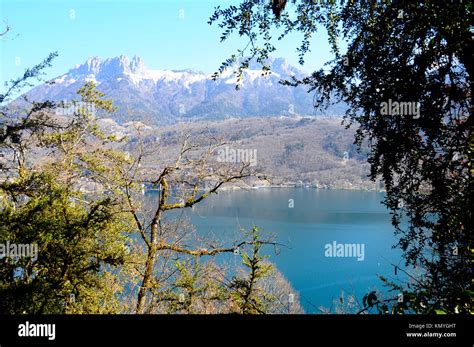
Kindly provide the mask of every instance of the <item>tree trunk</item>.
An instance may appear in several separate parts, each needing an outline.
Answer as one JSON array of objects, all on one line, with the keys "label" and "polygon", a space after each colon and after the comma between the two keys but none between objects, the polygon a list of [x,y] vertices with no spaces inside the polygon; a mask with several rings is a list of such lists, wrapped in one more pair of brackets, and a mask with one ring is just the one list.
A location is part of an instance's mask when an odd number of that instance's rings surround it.
[{"label": "tree trunk", "polygon": [[145,271],[141,287],[140,287],[137,300],[136,314],[143,314],[145,309],[146,297],[147,291],[151,288],[151,284],[153,273],[154,265],[156,258],[157,247],[158,223],[159,219],[161,215],[161,210],[159,209],[152,222],[151,227],[151,236],[150,245],[148,249],[147,257],[145,267]]},{"label": "tree trunk", "polygon": [[151,281],[153,273],[154,264],[156,257],[156,253],[155,246],[153,243],[152,246],[148,248],[148,252],[146,262],[145,272],[141,286],[138,295],[136,313],[139,314],[143,314],[145,309],[146,297],[147,292],[151,286]]}]

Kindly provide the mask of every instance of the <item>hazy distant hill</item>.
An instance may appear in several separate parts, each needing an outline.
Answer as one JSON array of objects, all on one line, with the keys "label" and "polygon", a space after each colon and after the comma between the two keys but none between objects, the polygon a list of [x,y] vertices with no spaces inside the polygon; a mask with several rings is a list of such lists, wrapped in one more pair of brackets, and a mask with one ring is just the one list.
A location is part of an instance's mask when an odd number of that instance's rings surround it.
[{"label": "hazy distant hill", "polygon": [[[264,118],[252,118],[205,122],[194,122],[186,125],[180,124],[142,128],[141,136],[149,153],[157,153],[143,160],[143,165],[162,167],[165,160],[173,160],[179,141],[183,126],[196,134],[209,133],[227,139],[229,149],[255,151],[255,157],[258,170],[270,180],[271,184],[305,186],[328,188],[367,189],[376,189],[381,187],[367,179],[369,171],[365,153],[358,153],[354,145],[354,132],[341,125],[341,119],[302,118],[298,119],[285,117]],[[136,149],[136,137],[132,134],[126,149],[132,152]],[[254,181],[252,185],[265,185],[270,183]],[[115,126],[116,131],[127,132],[120,126]],[[103,127],[110,128],[110,120]]]}]

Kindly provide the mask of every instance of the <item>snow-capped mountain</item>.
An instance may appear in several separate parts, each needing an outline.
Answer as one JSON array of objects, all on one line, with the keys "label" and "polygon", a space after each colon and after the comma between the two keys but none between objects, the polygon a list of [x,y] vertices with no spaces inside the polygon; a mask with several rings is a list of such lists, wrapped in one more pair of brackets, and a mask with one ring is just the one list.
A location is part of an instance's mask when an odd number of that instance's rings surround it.
[{"label": "snow-capped mountain", "polygon": [[84,64],[78,65],[49,83],[34,88],[26,94],[29,98],[36,101],[49,99],[56,101],[78,99],[76,92],[86,81],[93,81],[98,85],[98,89],[106,93],[108,98],[112,98],[119,108],[114,119],[121,122],[146,119],[156,124],[170,123],[179,119],[217,119],[229,117],[274,116],[301,114],[306,115],[313,114],[313,95],[307,93],[305,89],[289,87],[279,84],[280,79],[288,79],[292,76],[303,77],[303,72],[288,64],[286,60],[281,58],[272,59],[270,63],[272,74],[264,76],[255,64],[244,72],[244,78],[240,90],[235,90],[236,80],[235,75],[230,71],[225,73],[215,82],[210,75],[189,70],[174,71],[170,70],[150,70],[139,56],[135,56],[130,60],[126,55],[103,60],[98,57],[89,58]]}]

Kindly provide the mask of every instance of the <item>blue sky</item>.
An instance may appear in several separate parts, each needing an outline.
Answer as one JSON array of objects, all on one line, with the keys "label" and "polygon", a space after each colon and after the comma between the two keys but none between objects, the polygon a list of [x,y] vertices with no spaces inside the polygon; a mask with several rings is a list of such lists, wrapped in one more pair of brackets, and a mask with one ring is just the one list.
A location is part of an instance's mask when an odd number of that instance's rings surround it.
[{"label": "blue sky", "polygon": [[[136,54],[142,57],[147,66],[154,69],[181,69],[188,68],[209,73],[216,71],[222,61],[239,48],[244,48],[246,41],[235,36],[230,40],[223,43],[219,41],[221,31],[216,25],[210,26],[206,23],[216,5],[238,4],[239,1],[189,0],[95,0],[70,1],[32,0],[0,0],[0,23],[11,25],[12,30],[8,36],[0,41],[0,55],[1,59],[0,78],[2,82],[19,76],[27,68],[39,63],[52,51],[58,51],[59,57],[55,59],[53,67],[47,70],[47,78],[51,78],[65,73],[76,64],[82,64],[89,56],[112,57],[123,54],[131,57]],[[313,41],[312,51],[307,57],[307,64],[300,68],[309,72],[330,58],[325,37],[323,33]],[[278,50],[274,55],[285,57],[293,64],[297,65],[298,58],[295,50],[300,42],[301,36],[294,34],[277,45]]]}]

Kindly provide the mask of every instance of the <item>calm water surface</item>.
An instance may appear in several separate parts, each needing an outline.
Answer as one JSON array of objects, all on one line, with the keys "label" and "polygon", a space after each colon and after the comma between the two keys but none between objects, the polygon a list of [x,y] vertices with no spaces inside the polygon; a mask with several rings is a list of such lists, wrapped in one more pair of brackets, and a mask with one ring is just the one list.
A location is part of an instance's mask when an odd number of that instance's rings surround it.
[{"label": "calm water surface", "polygon": [[[307,313],[319,313],[315,307],[323,306],[329,307],[342,291],[346,293],[355,293],[360,299],[367,291],[376,288],[383,289],[377,274],[393,277],[393,267],[390,263],[398,264],[400,260],[400,251],[392,248],[396,241],[388,212],[381,202],[384,193],[341,190],[321,190],[301,188],[278,189],[272,188],[262,188],[257,190],[243,191],[223,191],[210,197],[191,209],[186,210],[186,214],[201,235],[212,234],[214,238],[225,240],[236,240],[242,237],[241,228],[248,229],[255,225],[259,227],[264,235],[273,235],[276,241],[288,246],[280,248],[280,252],[277,256],[271,246],[265,250],[271,260],[302,296],[301,301]],[[325,245],[334,241],[341,243],[353,243],[364,244],[364,261],[359,261],[354,257],[325,257]],[[225,255],[233,258],[238,261],[235,255]],[[157,193],[149,193],[152,198]]]}]

